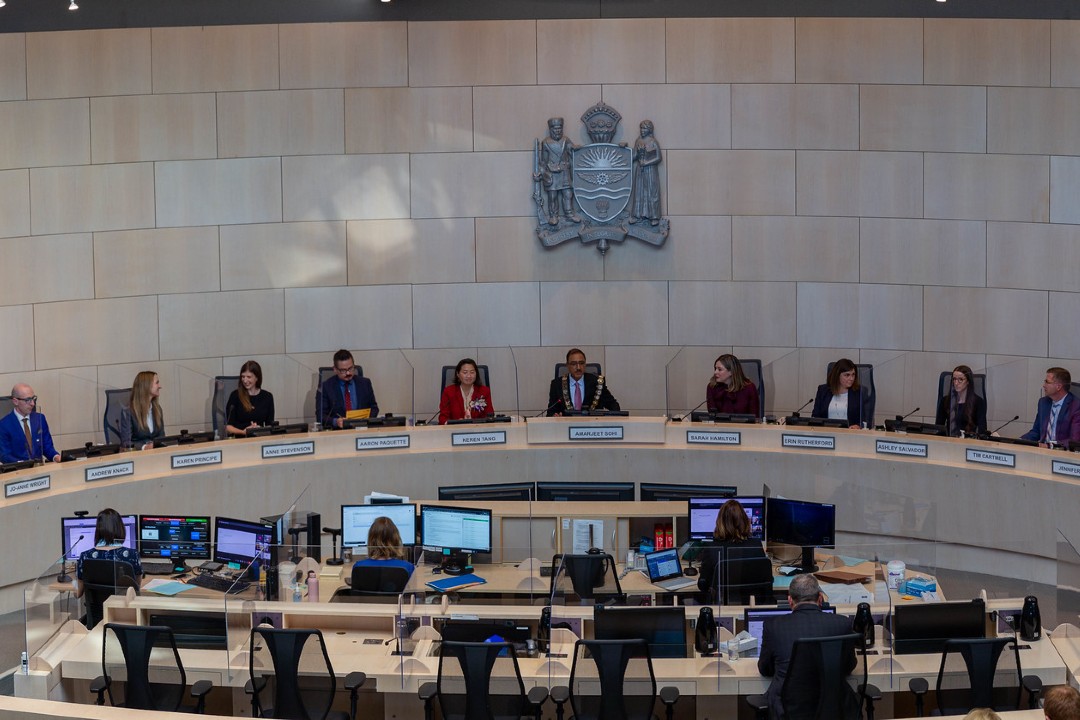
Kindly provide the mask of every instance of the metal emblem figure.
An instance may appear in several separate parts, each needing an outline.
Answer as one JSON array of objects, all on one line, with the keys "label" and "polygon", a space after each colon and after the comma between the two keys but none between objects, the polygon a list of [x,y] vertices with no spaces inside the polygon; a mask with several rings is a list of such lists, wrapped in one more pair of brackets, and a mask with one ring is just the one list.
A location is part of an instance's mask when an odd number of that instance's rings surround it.
[{"label": "metal emblem figure", "polygon": [[534,142],[533,197],[537,213],[537,236],[546,248],[577,238],[583,243],[596,242],[600,254],[605,254],[612,242],[623,242],[628,235],[656,246],[663,245],[669,234],[669,221],[662,217],[659,168],[662,158],[660,145],[653,135],[654,123],[645,119],[640,125],[640,135],[632,149],[625,142],[613,143],[622,115],[602,101],[585,111],[581,118],[591,142],[583,146],[574,145],[564,134],[563,118],[548,119],[548,137]]}]

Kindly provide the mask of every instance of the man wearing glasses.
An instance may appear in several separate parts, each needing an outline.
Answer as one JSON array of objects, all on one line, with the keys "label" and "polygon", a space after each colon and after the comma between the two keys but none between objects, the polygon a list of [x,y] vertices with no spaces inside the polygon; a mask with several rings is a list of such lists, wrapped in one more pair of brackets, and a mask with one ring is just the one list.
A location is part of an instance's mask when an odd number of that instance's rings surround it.
[{"label": "man wearing glasses", "polygon": [[322,385],[316,396],[316,412],[324,427],[341,428],[343,421],[351,411],[369,409],[371,418],[378,417],[379,410],[371,381],[360,374],[350,351],[342,349],[335,353],[333,357],[335,376],[328,378]]},{"label": "man wearing glasses", "polygon": [[60,462],[60,455],[54,447],[49,427],[44,415],[35,411],[37,398],[32,388],[25,384],[16,384],[11,390],[11,399],[13,403],[13,411],[0,419],[0,462],[7,463],[32,460]]},{"label": "man wearing glasses", "polygon": [[1058,367],[1048,368],[1042,388],[1044,396],[1038,401],[1037,414],[1032,429],[1021,437],[1026,440],[1037,440],[1042,447],[1065,446],[1069,440],[1080,442],[1080,403],[1070,391],[1071,376],[1068,370]]},{"label": "man wearing glasses", "polygon": [[549,391],[547,416],[559,416],[576,412],[598,410],[617,411],[621,409],[619,403],[613,396],[606,385],[604,376],[585,372],[586,356],[580,349],[574,348],[567,353],[566,360],[569,374],[552,380]]}]

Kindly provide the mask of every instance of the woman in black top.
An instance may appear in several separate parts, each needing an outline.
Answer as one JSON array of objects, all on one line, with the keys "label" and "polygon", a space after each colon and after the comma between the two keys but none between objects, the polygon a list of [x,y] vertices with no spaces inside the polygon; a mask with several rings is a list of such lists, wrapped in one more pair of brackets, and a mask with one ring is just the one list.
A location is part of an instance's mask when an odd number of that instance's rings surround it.
[{"label": "woman in black top", "polygon": [[986,434],[986,400],[975,393],[973,373],[970,367],[963,364],[953,369],[950,392],[940,399],[935,422],[939,425],[947,425],[948,435],[958,437],[962,430],[969,438]]},{"label": "woman in black top", "polygon": [[[773,578],[771,563],[765,554],[761,541],[752,537],[750,520],[743,506],[736,499],[727,501],[721,508],[717,516],[713,542],[703,548],[698,584],[699,590],[708,594],[708,603],[748,605],[751,594],[760,602],[771,602]],[[726,592],[720,593],[720,579],[724,580]]]},{"label": "woman in black top", "polygon": [[232,392],[226,404],[226,421],[228,434],[236,436],[245,436],[247,428],[269,425],[274,421],[274,402],[271,393],[261,389],[263,376],[260,364],[252,359],[243,364],[237,389]]}]

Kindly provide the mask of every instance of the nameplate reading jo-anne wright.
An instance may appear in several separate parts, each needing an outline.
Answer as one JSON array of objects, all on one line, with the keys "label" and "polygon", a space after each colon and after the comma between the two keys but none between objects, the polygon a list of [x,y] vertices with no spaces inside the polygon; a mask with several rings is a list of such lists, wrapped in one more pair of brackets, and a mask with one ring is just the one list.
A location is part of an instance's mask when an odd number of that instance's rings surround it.
[{"label": "nameplate reading jo-anne wright", "polygon": [[50,489],[51,483],[51,475],[45,475],[32,478],[14,481],[5,484],[5,498],[9,498],[24,494],[31,493]]}]

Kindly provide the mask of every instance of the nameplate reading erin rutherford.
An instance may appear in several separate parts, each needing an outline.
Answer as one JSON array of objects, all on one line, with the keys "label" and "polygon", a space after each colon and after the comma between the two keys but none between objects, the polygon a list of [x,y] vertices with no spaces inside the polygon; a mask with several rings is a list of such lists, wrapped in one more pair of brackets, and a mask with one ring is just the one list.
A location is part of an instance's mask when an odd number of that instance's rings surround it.
[{"label": "nameplate reading erin rutherford", "polygon": [[304,441],[302,442],[286,443],[267,445],[262,445],[262,458],[266,459],[297,456],[304,455],[311,455],[315,453],[314,441]]},{"label": "nameplate reading erin rutherford", "polygon": [[356,439],[356,445],[355,449],[359,451],[406,448],[410,447],[410,435],[394,435],[377,437],[359,436]]},{"label": "nameplate reading erin rutherford", "polygon": [[741,433],[734,431],[695,431],[691,430],[686,432],[686,443],[692,444],[741,445]]},{"label": "nameplate reading erin rutherford", "polygon": [[1052,472],[1055,474],[1076,478],[1080,478],[1080,464],[1073,463],[1054,460],[1052,463]]},{"label": "nameplate reading erin rutherford", "polygon": [[621,426],[571,426],[569,429],[569,440],[574,441],[599,441],[624,440],[624,428]]},{"label": "nameplate reading erin rutherford", "polygon": [[207,465],[222,464],[222,450],[217,450],[198,453],[177,454],[171,456],[171,465],[172,469],[179,469]]},{"label": "nameplate reading erin rutherford", "polygon": [[50,489],[51,485],[51,475],[45,475],[38,477],[15,481],[5,484],[5,498],[9,498],[21,495]]},{"label": "nameplate reading erin rutherford", "polygon": [[876,444],[876,453],[922,458],[928,458],[928,448],[927,444],[910,442],[901,442],[877,439]]},{"label": "nameplate reading erin rutherford", "polygon": [[85,468],[85,482],[90,482],[118,477],[129,476],[134,474],[134,463],[130,461]]},{"label": "nameplate reading erin rutherford", "polygon": [[815,449],[828,450],[835,450],[835,436],[804,435],[788,434],[786,433],[782,435],[782,447],[789,448]]},{"label": "nameplate reading erin rutherford", "polygon": [[1015,454],[1009,453],[983,450],[971,448],[966,448],[966,459],[968,462],[1008,467],[1015,468]]},{"label": "nameplate reading erin rutherford", "polygon": [[488,432],[478,432],[456,433],[452,433],[452,446],[470,446],[500,444],[506,444],[506,431],[490,431]]}]

